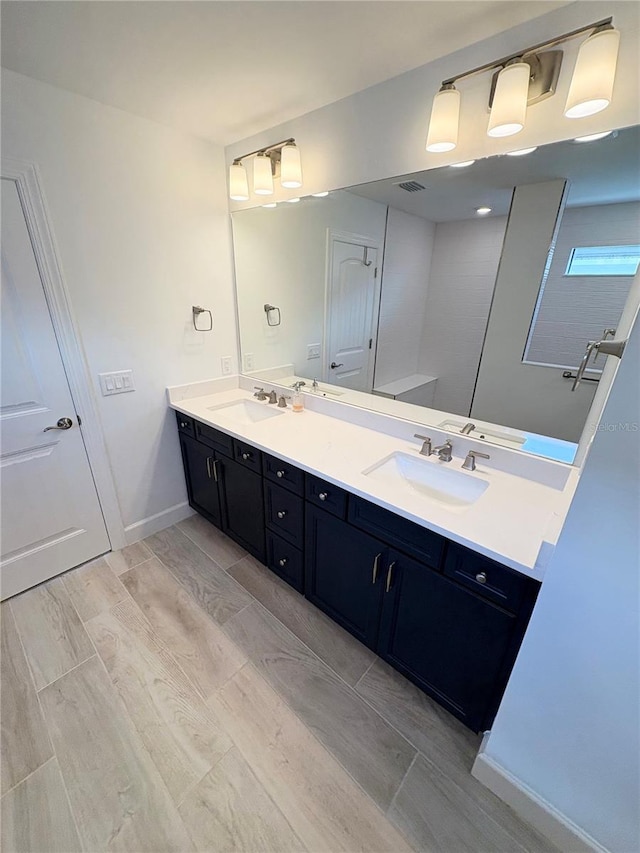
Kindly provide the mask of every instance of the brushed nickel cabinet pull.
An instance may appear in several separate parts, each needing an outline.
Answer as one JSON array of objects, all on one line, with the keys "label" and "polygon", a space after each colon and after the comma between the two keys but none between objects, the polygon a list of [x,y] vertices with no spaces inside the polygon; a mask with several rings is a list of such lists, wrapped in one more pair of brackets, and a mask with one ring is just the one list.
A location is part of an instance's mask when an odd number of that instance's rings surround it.
[{"label": "brushed nickel cabinet pull", "polygon": [[379,566],[379,562],[382,555],[382,553],[378,553],[374,559],[373,565],[372,576],[372,584],[376,585],[375,584],[377,580]]},{"label": "brushed nickel cabinet pull", "polygon": [[396,561],[394,561],[389,565],[387,575],[385,592],[387,593],[390,591],[392,579],[393,571]]},{"label": "brushed nickel cabinet pull", "polygon": [[206,460],[206,465],[208,478],[210,479],[212,478],[212,474],[211,465],[212,457],[207,457]]},{"label": "brushed nickel cabinet pull", "polygon": [[212,463],[213,477],[216,483],[217,481],[218,483],[218,469],[217,471],[218,460],[216,459],[212,459]]},{"label": "brushed nickel cabinet pull", "polygon": [[277,511],[277,517],[280,519],[284,519],[287,514],[286,510],[281,510],[283,511]]},{"label": "brushed nickel cabinet pull", "polygon": [[288,561],[288,559],[286,558],[282,558],[279,560],[279,564],[281,567],[285,567]]},{"label": "brushed nickel cabinet pull", "polygon": [[326,492],[322,492],[318,494],[318,498],[322,501],[326,501],[328,497],[328,493]]},{"label": "brushed nickel cabinet pull", "polygon": [[484,584],[487,582],[487,577],[486,573],[483,571],[476,574],[475,578],[479,583]]}]

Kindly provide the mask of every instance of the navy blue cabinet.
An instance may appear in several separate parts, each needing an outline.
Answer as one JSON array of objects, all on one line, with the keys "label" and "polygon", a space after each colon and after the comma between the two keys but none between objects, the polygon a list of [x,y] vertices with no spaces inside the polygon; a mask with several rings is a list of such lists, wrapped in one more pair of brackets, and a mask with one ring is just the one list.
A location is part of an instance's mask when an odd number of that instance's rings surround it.
[{"label": "navy blue cabinet", "polygon": [[447,708],[476,732],[489,724],[492,702],[517,625],[517,617],[420,563],[398,552],[390,551],[385,582],[378,654]]},{"label": "navy blue cabinet", "polygon": [[356,529],[328,512],[306,504],[305,593],[307,598],[370,648],[375,649],[378,635],[382,589],[382,577],[386,548],[379,541]]},{"label": "navy blue cabinet", "polygon": [[190,505],[346,629],[475,731],[490,727],[512,668],[539,590],[539,583],[428,530],[258,450],[211,427],[178,413],[177,417]]},{"label": "navy blue cabinet", "polygon": [[221,455],[217,467],[221,498],[222,530],[261,562],[265,563],[265,533],[262,476],[243,464]]},{"label": "navy blue cabinet", "polygon": [[184,434],[180,434],[180,441],[189,501],[190,506],[218,527],[222,527],[222,518],[221,505],[216,472],[218,465],[215,452],[212,448],[197,441]]}]

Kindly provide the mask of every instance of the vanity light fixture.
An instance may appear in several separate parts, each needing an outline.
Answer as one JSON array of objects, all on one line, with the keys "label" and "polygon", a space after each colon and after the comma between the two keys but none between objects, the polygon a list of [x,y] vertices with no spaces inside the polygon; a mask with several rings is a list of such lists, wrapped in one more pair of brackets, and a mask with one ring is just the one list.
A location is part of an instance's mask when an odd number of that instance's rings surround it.
[{"label": "vanity light fixture", "polygon": [[451,164],[452,169],[453,168],[463,168],[471,165],[475,163],[475,159],[464,161],[457,163]]},{"label": "vanity light fixture", "polygon": [[323,191],[325,192],[312,193],[313,198],[314,197],[321,198],[326,197],[329,195],[329,191]]},{"label": "vanity light fixture", "polygon": [[533,152],[537,150],[537,146],[521,149],[515,151],[507,152],[507,156],[512,156],[514,157],[519,156],[523,156]]},{"label": "vanity light fixture", "polygon": [[595,141],[605,138],[614,132],[610,130],[607,131],[591,134],[576,138],[572,141],[580,143]]},{"label": "vanity light fixture", "polygon": [[286,199],[287,203],[298,203],[302,200],[301,199],[300,197],[293,197],[295,198]]},{"label": "vanity light fixture", "polygon": [[263,208],[272,209],[277,207],[277,203],[275,202],[269,202],[271,203],[266,203],[262,205]]},{"label": "vanity light fixture", "polygon": [[302,171],[299,151],[293,137],[272,145],[248,153],[234,159],[229,171],[229,195],[232,200],[247,201],[250,196],[246,170],[243,160],[253,157],[253,192],[257,195],[272,195],[274,191],[274,178],[279,177],[283,188],[297,188],[302,186]]},{"label": "vanity light fixture", "polygon": [[493,209],[487,206],[482,206],[476,209],[476,213],[479,215],[485,215],[489,214],[492,210]]},{"label": "vanity light fixture", "polygon": [[460,93],[456,87],[458,81],[486,71],[493,71],[489,99],[489,119],[487,133],[490,137],[501,138],[521,132],[526,124],[527,107],[554,95],[563,58],[563,50],[551,49],[581,35],[589,34],[580,48],[570,87],[564,114],[572,118],[590,115],[603,109],[611,102],[620,34],[613,27],[611,17],[579,28],[444,80],[433,101],[425,150],[435,153],[449,152],[457,147],[460,112]]}]

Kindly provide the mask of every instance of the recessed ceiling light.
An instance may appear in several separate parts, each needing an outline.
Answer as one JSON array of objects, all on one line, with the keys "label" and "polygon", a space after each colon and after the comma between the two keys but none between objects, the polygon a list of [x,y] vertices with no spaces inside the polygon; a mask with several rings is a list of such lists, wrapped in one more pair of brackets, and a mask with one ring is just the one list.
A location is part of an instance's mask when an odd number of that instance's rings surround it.
[{"label": "recessed ceiling light", "polygon": [[507,156],[522,156],[533,152],[537,150],[537,146],[533,146],[535,147],[531,147],[518,150],[517,151],[507,152]]},{"label": "recessed ceiling light", "polygon": [[296,203],[300,202],[301,199],[298,197],[294,198],[288,199],[286,201],[289,203]]},{"label": "recessed ceiling light", "polygon": [[486,206],[483,206],[476,209],[476,213],[480,215],[485,215],[489,214],[492,210],[491,208]]},{"label": "recessed ceiling light", "polygon": [[275,208],[277,207],[277,203],[273,202],[271,203],[263,204],[262,207],[265,208]]},{"label": "recessed ceiling light", "polygon": [[329,194],[328,190],[323,192],[316,193],[312,193],[313,196],[318,198],[327,197]]},{"label": "recessed ceiling light", "polygon": [[609,131],[596,133],[579,137],[574,139],[574,142],[579,142],[577,143],[595,141],[606,137],[612,134],[612,130]]},{"label": "recessed ceiling light", "polygon": [[450,165],[454,168],[461,168],[469,166],[475,163],[475,158],[471,160],[463,161],[458,163],[452,164]]}]

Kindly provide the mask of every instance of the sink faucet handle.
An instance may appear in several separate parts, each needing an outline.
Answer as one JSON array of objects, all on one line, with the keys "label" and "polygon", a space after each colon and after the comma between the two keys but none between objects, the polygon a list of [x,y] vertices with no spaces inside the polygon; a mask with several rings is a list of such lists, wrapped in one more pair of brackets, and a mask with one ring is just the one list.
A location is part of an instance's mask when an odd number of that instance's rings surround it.
[{"label": "sink faucet handle", "polygon": [[275,390],[270,390],[268,399],[270,404],[274,404],[277,403],[277,396]]},{"label": "sink faucet handle", "polygon": [[254,386],[255,392],[253,396],[262,401],[267,400],[268,396],[263,387]]},{"label": "sink faucet handle", "polygon": [[414,434],[414,437],[424,441],[420,451],[420,455],[431,456],[432,447],[431,438],[420,434]]},{"label": "sink faucet handle", "polygon": [[472,471],[476,470],[476,466],[475,462],[476,458],[491,459],[490,455],[479,451],[472,450],[468,452],[466,457],[461,467],[466,470]]}]

